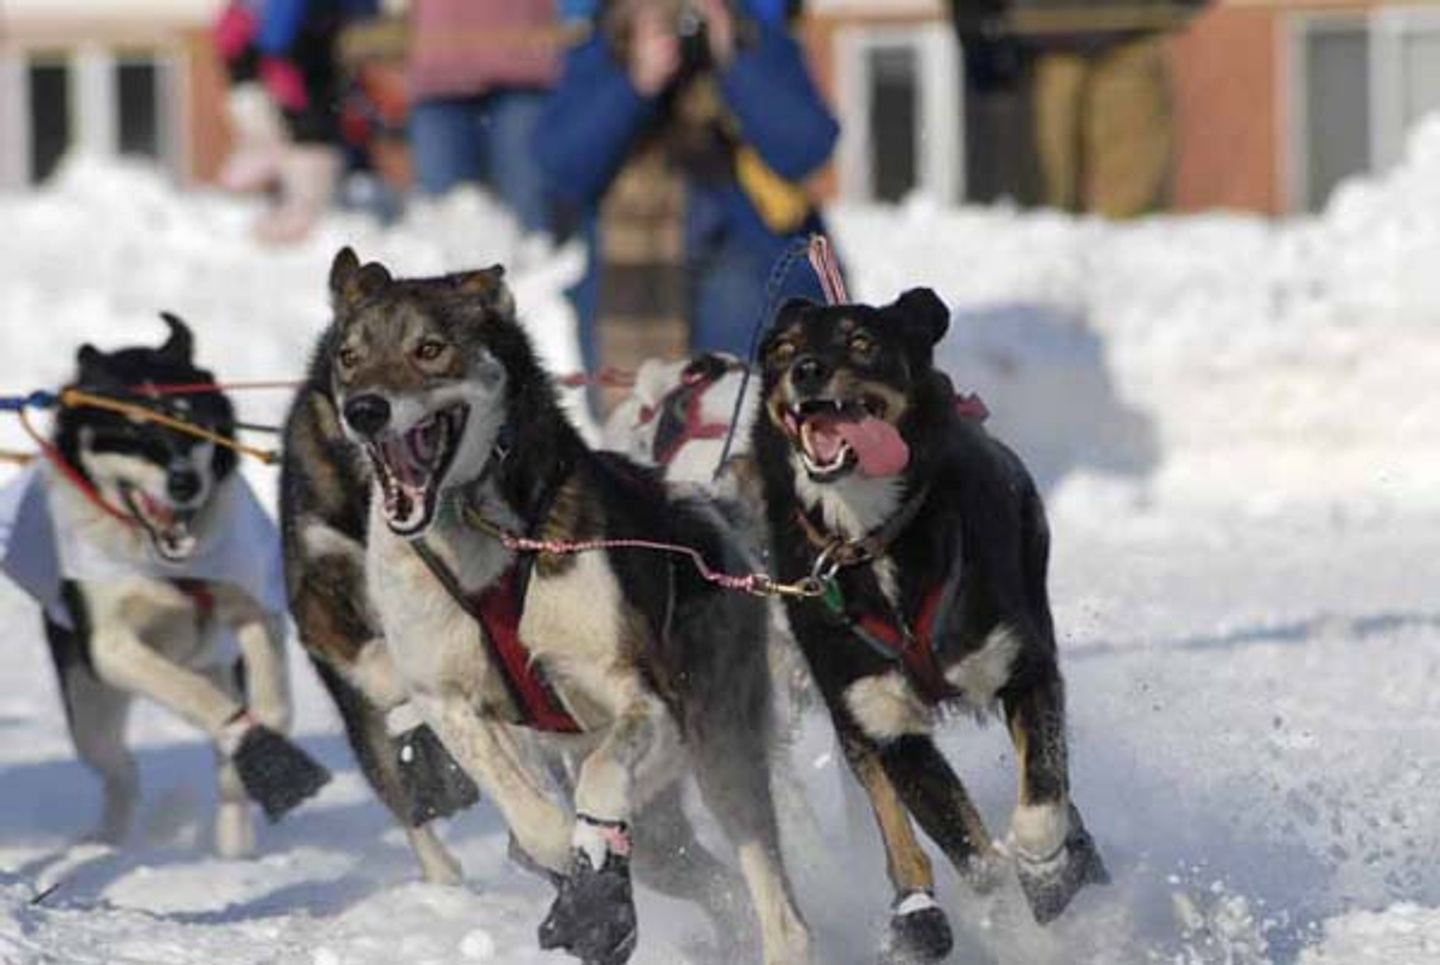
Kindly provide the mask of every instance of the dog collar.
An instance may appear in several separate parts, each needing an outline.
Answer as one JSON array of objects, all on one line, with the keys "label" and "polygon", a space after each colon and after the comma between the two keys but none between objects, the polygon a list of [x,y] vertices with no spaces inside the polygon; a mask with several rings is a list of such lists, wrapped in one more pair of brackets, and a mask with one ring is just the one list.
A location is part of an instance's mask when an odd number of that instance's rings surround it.
[{"label": "dog collar", "polygon": [[832,581],[838,570],[871,562],[884,555],[889,546],[915,518],[929,494],[930,484],[926,482],[917,488],[890,517],[863,537],[844,539],[825,531],[811,519],[805,509],[796,507],[795,520],[806,538],[819,552],[812,566],[811,576],[825,583]]}]

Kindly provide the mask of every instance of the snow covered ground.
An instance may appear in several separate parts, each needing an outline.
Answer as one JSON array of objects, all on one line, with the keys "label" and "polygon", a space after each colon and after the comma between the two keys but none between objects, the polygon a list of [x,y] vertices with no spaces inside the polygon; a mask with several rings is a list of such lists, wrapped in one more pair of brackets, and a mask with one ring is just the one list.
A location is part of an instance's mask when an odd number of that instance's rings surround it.
[{"label": "snow covered ground", "polygon": [[[958,311],[943,356],[961,385],[977,388],[1048,487],[1055,532],[1053,595],[1069,685],[1075,792],[1115,877],[1047,930],[1033,926],[1014,885],[977,900],[945,872],[941,891],[961,933],[954,961],[1020,963],[1440,963],[1440,666],[1440,402],[1432,389],[1440,364],[1440,125],[1419,132],[1407,163],[1384,179],[1348,186],[1324,217],[1273,223],[1237,216],[1156,219],[1125,227],[999,210],[840,209],[833,222],[859,297],[886,300],[909,285],[932,284]],[[486,806],[452,820],[444,834],[466,865],[465,889],[421,886],[402,838],[355,772],[333,713],[307,667],[295,660],[299,738],[338,773],[320,797],[262,835],[259,858],[226,862],[207,854],[210,754],[187,727],[146,706],[133,716],[146,796],[135,840],[115,853],[69,846],[95,815],[97,787],[72,758],[36,613],[12,587],[0,584],[0,617],[12,628],[0,667],[0,962],[251,963],[562,962],[533,948],[550,890],[505,860],[505,831]],[[247,205],[208,195],[177,195],[146,171],[78,165],[52,191],[0,201],[0,391],[56,385],[81,339],[113,344],[161,335],[154,311],[172,308],[195,323],[201,354],[227,379],[294,377],[325,314],[324,271],[342,242],[410,274],[501,261],[511,266],[526,317],[557,370],[574,368],[570,315],[557,293],[578,268],[576,253],[530,249],[481,197],[461,197],[385,231],[357,217],[335,216],[312,243],[284,252],[261,252],[244,239]],[[873,834],[853,834],[824,725],[810,721],[793,755],[815,814],[791,834],[792,858],[825,965],[869,962],[888,893]],[[1014,785],[1004,728],[952,723],[942,739],[994,828],[1003,829]],[[706,962],[701,920],[691,909],[642,892],[640,963]],[[285,399],[258,394],[241,399],[247,418],[276,420]],[[0,446],[24,446],[14,426],[0,423]],[[264,467],[247,470],[265,493],[275,482]]]}]

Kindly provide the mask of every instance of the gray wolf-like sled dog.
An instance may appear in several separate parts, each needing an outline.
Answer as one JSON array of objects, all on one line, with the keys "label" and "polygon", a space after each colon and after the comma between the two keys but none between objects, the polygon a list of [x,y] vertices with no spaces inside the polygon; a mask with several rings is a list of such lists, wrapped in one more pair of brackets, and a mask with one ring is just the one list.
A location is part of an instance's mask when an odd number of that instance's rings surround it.
[{"label": "gray wolf-like sled dog", "polygon": [[[552,384],[519,323],[500,268],[422,279],[395,279],[380,263],[363,264],[346,248],[331,267],[334,323],[322,342],[321,360],[341,427],[364,454],[370,490],[363,569],[373,618],[409,698],[446,748],[500,808],[522,852],[553,875],[559,893],[539,931],[540,943],[595,963],[623,963],[638,941],[630,868],[661,892],[696,900],[714,916],[720,934],[735,935],[747,921],[729,896],[749,890],[767,963],[801,962],[809,957],[809,936],[782,863],[768,776],[770,695],[764,603],[706,582],[684,556],[613,545],[575,554],[559,550],[586,541],[640,540],[695,548],[713,568],[738,573],[751,567],[735,535],[708,501],[671,493],[651,470],[588,448],[562,412]],[[739,878],[698,843],[680,807],[680,779],[688,772],[739,855]],[[572,807],[559,805],[520,749],[516,728],[526,728],[575,762]]]}]

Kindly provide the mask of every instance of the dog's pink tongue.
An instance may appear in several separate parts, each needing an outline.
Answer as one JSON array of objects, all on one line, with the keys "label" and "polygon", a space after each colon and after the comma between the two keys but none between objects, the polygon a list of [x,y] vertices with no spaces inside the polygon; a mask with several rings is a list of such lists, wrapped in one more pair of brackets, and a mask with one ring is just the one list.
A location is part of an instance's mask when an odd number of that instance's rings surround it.
[{"label": "dog's pink tongue", "polygon": [[884,420],[872,416],[860,420],[840,423],[836,427],[857,455],[860,471],[865,475],[873,477],[893,476],[903,471],[909,460],[909,448],[894,426]]}]

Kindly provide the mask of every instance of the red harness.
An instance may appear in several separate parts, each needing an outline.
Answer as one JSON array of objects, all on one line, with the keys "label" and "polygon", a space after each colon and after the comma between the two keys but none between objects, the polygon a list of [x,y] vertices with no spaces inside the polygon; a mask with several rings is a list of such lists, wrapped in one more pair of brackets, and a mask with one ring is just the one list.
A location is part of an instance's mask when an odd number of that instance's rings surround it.
[{"label": "red harness", "polygon": [[411,543],[417,554],[456,602],[479,624],[481,642],[502,681],[523,725],[538,730],[555,733],[578,733],[582,729],[558,697],[540,665],[534,661],[519,632],[533,554],[524,554],[496,580],[477,593],[466,594],[443,562],[421,542]]},{"label": "red harness", "polygon": [[705,422],[702,414],[704,395],[735,365],[718,356],[704,355],[695,359],[682,371],[680,383],[664,395],[655,406],[642,406],[639,418],[639,425],[645,425],[658,418],[653,446],[653,459],[659,467],[667,467],[684,445],[691,440],[723,438],[730,429],[727,421]]},{"label": "red harness", "polygon": [[956,691],[944,677],[936,658],[933,636],[937,616],[947,598],[953,598],[951,580],[936,583],[923,594],[919,611],[914,620],[906,621],[897,613],[888,618],[876,613],[845,614],[853,630],[871,646],[901,663],[909,679],[923,698],[932,704],[941,702],[955,695]]},{"label": "red harness", "polygon": [[518,563],[474,597],[471,613],[480,624],[492,658],[527,726],[546,732],[561,733],[579,733],[581,728],[557,696],[539,664],[533,660],[519,633],[524,601]]}]

